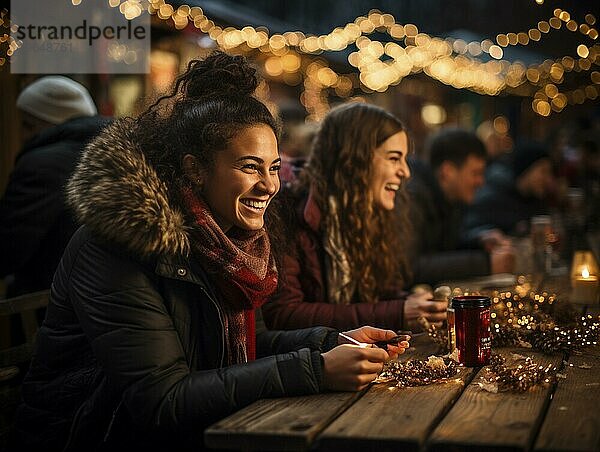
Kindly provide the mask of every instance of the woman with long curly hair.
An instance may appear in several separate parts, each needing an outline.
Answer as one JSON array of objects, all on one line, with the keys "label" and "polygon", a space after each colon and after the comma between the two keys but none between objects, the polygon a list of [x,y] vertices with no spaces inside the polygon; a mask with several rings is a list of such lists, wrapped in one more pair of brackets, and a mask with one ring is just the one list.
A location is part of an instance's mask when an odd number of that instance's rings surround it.
[{"label": "woman with long curly hair", "polygon": [[[25,450],[202,450],[202,428],[260,398],[310,394],[325,390],[360,390],[380,373],[384,361],[404,351],[407,341],[385,349],[347,345],[334,329],[322,327],[293,331],[256,331],[254,313],[277,287],[278,275],[275,256],[279,245],[264,227],[266,210],[279,189],[278,124],[264,104],[253,95],[258,83],[254,69],[243,59],[218,52],[201,61],[193,61],[177,83],[172,94],[137,119],[122,119],[105,130],[87,147],[68,186],[68,199],[82,225],[70,242],[55,275],[46,317],[38,335],[35,355],[23,385],[23,404],[18,411],[17,424]],[[355,339],[367,343],[393,338],[394,331],[365,327],[346,332]]]},{"label": "woman with long curly hair", "polygon": [[288,196],[287,202],[294,207],[294,214],[288,220],[291,230],[289,235],[295,239],[294,249],[284,259],[281,288],[262,309],[267,326],[271,328],[297,328],[323,324],[336,328],[354,328],[366,323],[394,329],[417,328],[417,318],[423,316],[434,323],[445,319],[446,302],[429,300],[430,293],[407,295],[402,289],[410,277],[410,267],[407,256],[410,237],[410,227],[407,220],[408,204],[404,184],[410,173],[406,160],[409,149],[408,136],[401,122],[384,109],[365,103],[348,103],[335,108],[325,117],[315,138],[309,162]]}]

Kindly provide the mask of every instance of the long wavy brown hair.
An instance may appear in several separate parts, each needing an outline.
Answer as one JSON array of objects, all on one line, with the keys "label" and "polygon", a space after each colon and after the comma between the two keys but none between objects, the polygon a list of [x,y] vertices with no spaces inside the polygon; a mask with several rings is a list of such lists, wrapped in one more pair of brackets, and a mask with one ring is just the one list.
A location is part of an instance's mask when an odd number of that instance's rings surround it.
[{"label": "long wavy brown hair", "polygon": [[410,230],[408,219],[408,197],[403,183],[396,195],[396,209],[390,211],[376,207],[370,187],[373,169],[374,150],[394,134],[406,130],[400,120],[382,108],[367,103],[348,103],[332,109],[324,119],[315,138],[309,160],[296,186],[296,190],[306,190],[311,189],[326,225],[332,223],[327,201],[330,195],[337,199],[342,238],[351,266],[352,276],[357,283],[358,299],[371,303],[377,302],[379,296],[391,287],[403,287],[410,277],[407,253]]}]

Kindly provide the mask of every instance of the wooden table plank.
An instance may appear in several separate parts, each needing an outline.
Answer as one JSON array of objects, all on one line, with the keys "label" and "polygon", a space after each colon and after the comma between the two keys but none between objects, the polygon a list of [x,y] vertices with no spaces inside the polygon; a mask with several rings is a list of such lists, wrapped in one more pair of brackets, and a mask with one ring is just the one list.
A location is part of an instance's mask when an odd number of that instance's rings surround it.
[{"label": "wooden table plank", "polygon": [[334,419],[359,397],[361,393],[352,392],[348,393],[338,393],[321,394],[310,396],[260,400],[213,425],[206,430],[204,437],[206,446],[217,449],[301,451],[309,449],[316,436]]},{"label": "wooden table plank", "polygon": [[[419,450],[432,429],[460,395],[474,374],[473,369],[463,368],[452,382],[418,387],[399,388],[389,384],[374,385],[362,398],[355,403],[330,425],[318,438],[318,450],[375,450],[379,452],[387,450]],[[401,357],[403,361],[409,358],[425,358],[437,351],[437,347],[427,337],[414,339],[414,348]]]},{"label": "wooden table plank", "polygon": [[[459,450],[491,450],[500,451],[509,450],[514,451],[530,449],[543,419],[553,387],[539,387],[524,393],[503,392],[495,394],[484,391],[477,383],[481,381],[483,368],[465,390],[449,412],[433,432],[428,441],[428,450],[436,451]],[[548,356],[521,349],[504,349],[499,351],[505,356],[509,356],[511,351],[523,355],[532,357],[541,364],[553,363],[558,366],[562,360],[561,356]]]},{"label": "wooden table plank", "polygon": [[[267,450],[307,450],[312,444],[316,436],[324,429],[349,406],[362,396],[366,390],[361,393],[330,393],[306,397],[298,397],[260,400],[208,428],[205,432],[205,442],[208,447],[220,449]],[[413,356],[427,356],[437,351],[437,346],[425,335],[413,338],[410,347],[402,358],[407,359]]]},{"label": "wooden table plank", "polygon": [[600,347],[596,347],[585,349],[581,355],[572,355],[567,366],[561,373],[566,375],[566,379],[560,379],[535,445],[535,451],[600,451],[600,385]]},{"label": "wooden table plank", "polygon": [[464,368],[451,382],[418,387],[399,388],[386,384],[375,385],[359,400],[355,403],[328,427],[318,438],[318,449],[327,451],[368,450],[384,451],[388,450],[419,451],[431,430],[444,415],[460,395],[473,374],[473,369]]}]

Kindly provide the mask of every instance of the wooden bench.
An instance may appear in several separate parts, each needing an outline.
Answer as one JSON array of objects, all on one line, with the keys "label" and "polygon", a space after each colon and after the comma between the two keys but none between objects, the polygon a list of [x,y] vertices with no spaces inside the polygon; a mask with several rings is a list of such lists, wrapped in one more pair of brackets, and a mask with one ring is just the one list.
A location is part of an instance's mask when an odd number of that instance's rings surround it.
[{"label": "wooden bench", "polygon": [[15,314],[20,314],[26,342],[21,344],[0,350],[0,450],[4,450],[7,445],[8,440],[14,421],[15,411],[20,401],[20,385],[27,370],[31,359],[36,334],[39,327],[35,310],[47,306],[49,298],[50,291],[46,290],[8,299],[0,300],[0,316],[5,317]]}]

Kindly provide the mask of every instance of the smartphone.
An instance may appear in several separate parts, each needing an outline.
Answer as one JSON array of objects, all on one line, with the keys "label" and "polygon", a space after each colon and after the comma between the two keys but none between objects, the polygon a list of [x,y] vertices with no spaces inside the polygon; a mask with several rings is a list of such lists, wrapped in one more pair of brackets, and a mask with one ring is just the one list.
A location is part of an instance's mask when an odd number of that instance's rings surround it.
[{"label": "smartphone", "polygon": [[387,344],[396,345],[400,342],[405,341],[409,341],[411,337],[410,332],[398,331],[396,336],[387,340],[383,341],[378,341],[374,343],[376,346],[387,350]]}]

